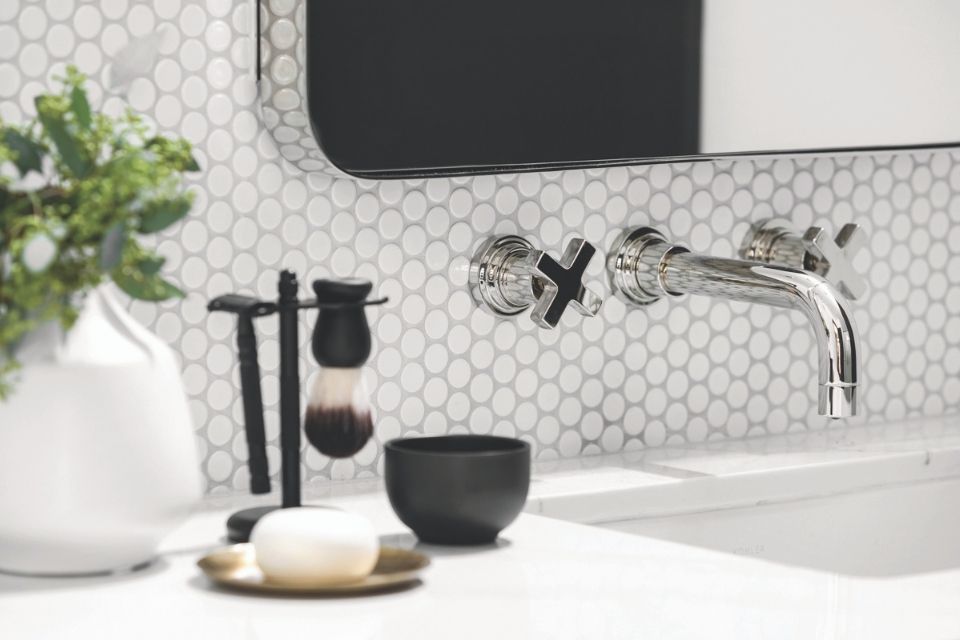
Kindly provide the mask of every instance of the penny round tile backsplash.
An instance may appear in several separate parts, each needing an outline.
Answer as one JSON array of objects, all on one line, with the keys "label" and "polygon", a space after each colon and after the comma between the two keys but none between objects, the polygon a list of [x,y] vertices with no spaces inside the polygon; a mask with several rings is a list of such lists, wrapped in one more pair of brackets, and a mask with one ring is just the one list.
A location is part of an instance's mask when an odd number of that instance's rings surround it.
[{"label": "penny round tile backsplash", "polygon": [[[274,298],[278,271],[286,267],[299,273],[305,296],[312,278],[357,276],[370,279],[390,302],[369,312],[375,343],[366,373],[376,415],[376,436],[355,458],[333,461],[305,446],[305,480],[318,482],[379,475],[383,441],[410,434],[493,433],[528,439],[538,460],[949,413],[960,409],[960,154],[956,150],[818,158],[745,160],[465,178],[374,182],[303,173],[283,160],[259,121],[254,74],[253,3],[246,0],[4,0],[0,5],[0,117],[16,122],[33,113],[32,101],[69,62],[90,75],[94,101],[112,111],[129,106],[146,114],[159,130],[184,136],[194,143],[204,171],[192,184],[197,199],[191,218],[158,240],[168,274],[188,292],[186,300],[162,305],[132,304],[134,315],[179,352],[210,492],[245,490],[248,480],[232,316],[205,312],[210,297],[234,291]],[[630,309],[610,294],[603,267],[605,254],[623,227],[648,223],[695,251],[733,258],[750,223],[775,214],[790,218],[798,228],[859,223],[869,234],[869,246],[854,261],[869,279],[870,291],[854,308],[862,339],[862,416],[841,424],[817,416],[816,347],[810,325],[800,313],[697,297],[663,301],[643,309]],[[514,232],[558,256],[568,239],[581,236],[598,247],[586,284],[607,297],[598,318],[568,314],[555,331],[539,330],[526,315],[502,322],[474,305],[467,287],[469,257],[486,236]],[[278,469],[278,328],[275,318],[258,321],[271,470]],[[304,313],[301,325],[304,390],[316,369],[307,349],[314,317]],[[147,73],[125,76],[137,60],[150,64]]]}]

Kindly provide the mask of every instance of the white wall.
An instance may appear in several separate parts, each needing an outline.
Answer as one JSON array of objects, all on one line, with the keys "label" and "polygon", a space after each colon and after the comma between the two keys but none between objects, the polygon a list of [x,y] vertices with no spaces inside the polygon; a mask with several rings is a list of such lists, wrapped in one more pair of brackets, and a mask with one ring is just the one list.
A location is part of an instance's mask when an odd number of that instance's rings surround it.
[{"label": "white wall", "polygon": [[702,138],[704,152],[891,146],[960,140],[960,2],[951,0],[705,0]]}]

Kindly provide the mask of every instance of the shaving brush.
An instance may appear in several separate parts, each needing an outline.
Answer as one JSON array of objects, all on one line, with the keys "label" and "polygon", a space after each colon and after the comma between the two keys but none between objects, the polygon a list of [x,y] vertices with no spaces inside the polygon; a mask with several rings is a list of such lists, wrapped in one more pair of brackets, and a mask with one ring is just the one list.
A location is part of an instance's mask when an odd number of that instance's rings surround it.
[{"label": "shaving brush", "polygon": [[312,352],[321,369],[313,384],[304,422],[304,431],[309,442],[322,453],[332,458],[344,458],[352,456],[361,450],[373,433],[373,422],[368,392],[363,379],[361,368],[371,353],[371,336],[365,313],[366,299],[372,288],[372,282],[357,279],[337,280],[320,279],[313,283],[319,313],[312,338]]}]

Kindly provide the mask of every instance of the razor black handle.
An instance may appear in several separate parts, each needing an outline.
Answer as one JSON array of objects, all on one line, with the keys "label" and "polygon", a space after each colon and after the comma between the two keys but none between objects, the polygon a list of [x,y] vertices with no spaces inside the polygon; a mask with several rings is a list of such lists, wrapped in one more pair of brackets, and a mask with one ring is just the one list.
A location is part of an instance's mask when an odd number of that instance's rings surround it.
[{"label": "razor black handle", "polygon": [[222,311],[235,314],[238,318],[237,337],[244,418],[244,426],[248,450],[248,464],[251,492],[255,494],[269,493],[271,489],[267,457],[260,370],[258,359],[257,341],[252,318],[273,314],[277,305],[247,296],[235,294],[228,294],[217,297],[208,304],[208,311]]},{"label": "razor black handle", "polygon": [[249,455],[248,467],[250,474],[250,486],[252,494],[264,494],[271,492],[271,485],[266,450],[266,443],[260,369],[258,360],[257,341],[251,315],[238,315],[237,340],[246,437]]}]

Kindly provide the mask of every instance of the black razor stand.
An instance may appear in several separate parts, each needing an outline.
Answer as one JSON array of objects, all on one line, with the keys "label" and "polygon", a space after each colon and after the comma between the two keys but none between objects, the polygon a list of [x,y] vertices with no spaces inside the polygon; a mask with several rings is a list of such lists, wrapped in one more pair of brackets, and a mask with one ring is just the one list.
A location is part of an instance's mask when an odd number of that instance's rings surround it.
[{"label": "black razor stand", "polygon": [[[280,273],[276,303],[234,294],[219,296],[208,305],[209,311],[228,311],[238,314],[238,346],[240,357],[245,426],[250,453],[251,491],[255,493],[268,493],[270,489],[263,416],[263,408],[256,340],[252,318],[275,314],[279,314],[280,368],[280,390],[281,504],[244,509],[233,514],[227,519],[227,538],[234,543],[248,542],[254,526],[266,514],[278,509],[301,506],[300,462],[301,434],[300,382],[299,371],[299,312],[303,309],[314,309],[324,306],[340,307],[344,303],[333,303],[299,299],[297,277],[293,272],[285,270]],[[383,300],[350,302],[350,307],[360,307],[387,302]],[[357,286],[346,282],[343,286]]]},{"label": "black razor stand", "polygon": [[[280,334],[280,405],[281,485],[282,497],[280,506],[272,505],[245,509],[232,514],[227,521],[227,537],[233,543],[247,542],[256,523],[265,515],[280,508],[301,507],[300,466],[300,389],[298,356],[299,348],[299,333],[298,316],[301,306],[298,296],[298,280],[293,272],[285,270],[280,273],[277,304],[268,303],[271,313],[275,312],[279,314]],[[242,378],[244,385],[244,397],[248,395],[246,381]],[[263,421],[261,401],[259,421]],[[258,374],[256,385],[258,391],[260,383]]]},{"label": "black razor stand", "polygon": [[282,504],[283,508],[296,507],[301,506],[300,468],[300,398],[298,318],[299,311],[298,286],[296,276],[293,272],[284,270],[280,275],[278,308],[280,319],[280,420]]}]

